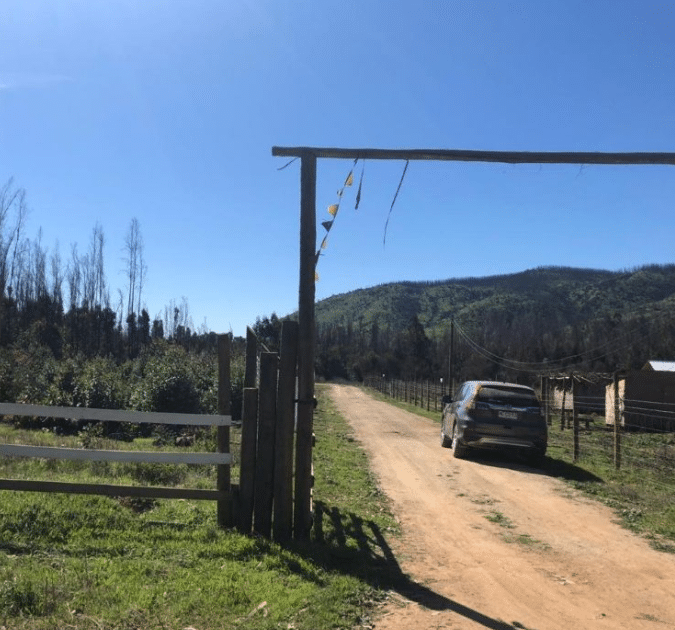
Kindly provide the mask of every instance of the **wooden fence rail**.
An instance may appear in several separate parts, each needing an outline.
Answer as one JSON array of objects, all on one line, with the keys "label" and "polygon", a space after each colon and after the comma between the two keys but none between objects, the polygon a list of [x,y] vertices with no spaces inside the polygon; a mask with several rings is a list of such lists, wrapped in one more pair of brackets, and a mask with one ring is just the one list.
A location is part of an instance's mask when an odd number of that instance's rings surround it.
[{"label": "wooden fence rail", "polygon": [[228,527],[233,525],[232,492],[230,485],[230,467],[232,460],[229,450],[229,428],[231,424],[229,404],[230,374],[229,370],[230,354],[229,336],[221,335],[219,339],[219,414],[192,414],[145,412],[74,407],[59,407],[13,403],[0,403],[0,416],[47,417],[100,422],[119,422],[137,424],[179,425],[192,426],[213,426],[218,429],[217,452],[163,452],[65,448],[34,446],[15,444],[0,444],[0,455],[6,456],[72,460],[212,465],[216,465],[218,481],[216,489],[176,488],[151,486],[130,486],[94,483],[79,483],[9,479],[0,479],[0,490],[67,493],[112,496],[127,496],[151,498],[217,500],[218,520],[219,526]]}]

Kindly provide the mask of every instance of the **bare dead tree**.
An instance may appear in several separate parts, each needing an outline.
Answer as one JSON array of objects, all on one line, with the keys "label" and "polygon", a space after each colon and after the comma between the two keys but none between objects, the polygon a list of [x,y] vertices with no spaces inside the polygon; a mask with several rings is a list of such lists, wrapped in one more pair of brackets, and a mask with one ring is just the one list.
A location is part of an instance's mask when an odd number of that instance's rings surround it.
[{"label": "bare dead tree", "polygon": [[73,244],[71,247],[71,258],[66,272],[69,288],[69,293],[70,309],[73,310],[77,307],[80,294],[80,289],[82,274],[80,258],[77,252],[77,245]]},{"label": "bare dead tree", "polygon": [[13,178],[10,178],[0,189],[0,295],[4,295],[6,290],[11,284],[18,271],[16,265],[20,252],[21,236],[27,214],[26,195],[25,189],[14,187]]},{"label": "bare dead tree", "polygon": [[60,253],[58,241],[56,243],[50,259],[51,283],[51,291],[53,302],[62,308],[63,303],[63,280],[64,280]]},{"label": "bare dead tree", "polygon": [[125,246],[124,250],[127,256],[124,259],[126,266],[126,272],[128,284],[127,309],[127,317],[141,308],[142,292],[143,287],[147,270],[144,260],[143,253],[143,241],[138,220],[133,217],[125,239]]}]

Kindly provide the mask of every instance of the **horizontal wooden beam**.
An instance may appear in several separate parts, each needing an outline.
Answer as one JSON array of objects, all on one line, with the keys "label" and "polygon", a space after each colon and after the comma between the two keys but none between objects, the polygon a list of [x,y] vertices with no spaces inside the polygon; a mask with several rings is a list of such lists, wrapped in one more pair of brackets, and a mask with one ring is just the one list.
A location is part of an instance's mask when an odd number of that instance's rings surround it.
[{"label": "horizontal wooden beam", "polygon": [[59,448],[52,447],[6,444],[0,444],[0,455],[6,456],[85,461],[112,461],[130,463],[190,464],[207,465],[231,465],[231,455],[227,453],[179,452],[135,451]]},{"label": "horizontal wooden beam", "polygon": [[312,155],[317,158],[386,160],[407,160],[489,162],[516,164],[522,163],[551,164],[641,165],[675,165],[675,152],[550,152],[458,150],[450,149],[381,149],[363,148],[359,149],[304,147],[280,147],[274,146],[271,155],[279,157],[300,157]]},{"label": "horizontal wooden beam", "polygon": [[0,490],[64,493],[76,494],[99,495],[115,497],[127,496],[135,497],[175,499],[212,500],[226,500],[229,494],[215,490],[184,488],[174,488],[150,486],[123,486],[104,484],[90,484],[42,481],[1,479],[0,484]]},{"label": "horizontal wooden beam", "polygon": [[147,412],[91,408],[83,407],[69,407],[34,405],[15,403],[0,403],[0,415],[64,418],[91,421],[110,421],[125,422],[137,424],[154,424],[204,426],[231,426],[231,415],[194,414]]}]

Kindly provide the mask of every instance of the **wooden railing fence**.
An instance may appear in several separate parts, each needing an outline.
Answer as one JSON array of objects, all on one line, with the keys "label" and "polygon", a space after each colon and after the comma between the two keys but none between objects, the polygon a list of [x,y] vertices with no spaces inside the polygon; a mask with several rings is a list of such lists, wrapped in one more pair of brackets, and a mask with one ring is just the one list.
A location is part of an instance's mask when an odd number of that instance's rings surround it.
[{"label": "wooden railing fence", "polygon": [[283,322],[280,353],[268,352],[259,343],[253,331],[247,330],[246,363],[244,377],[239,485],[231,484],[230,425],[230,335],[219,335],[219,360],[218,415],[138,412],[74,407],[56,407],[6,403],[0,404],[0,415],[37,416],[93,421],[217,427],[217,451],[213,453],[189,453],[57,448],[0,443],[0,455],[59,459],[177,464],[208,464],[217,466],[217,489],[203,489],[95,484],[7,479],[0,480],[0,490],[54,492],[159,498],[207,499],[217,501],[218,524],[223,527],[235,527],[243,533],[255,533],[281,542],[306,536],[306,523],[311,521],[313,468],[309,478],[294,473],[298,458],[311,458],[311,453],[302,452],[300,444],[295,444],[297,398],[298,322]]},{"label": "wooden railing fence", "polygon": [[219,382],[218,392],[219,415],[125,411],[76,407],[62,407],[9,403],[0,403],[0,415],[64,418],[74,420],[144,424],[202,426],[216,426],[218,435],[216,452],[164,452],[66,448],[35,446],[15,444],[0,444],[0,456],[45,458],[49,459],[128,462],[217,465],[217,489],[178,488],[150,486],[132,486],[92,483],[81,483],[11,479],[0,479],[0,490],[49,492],[154,498],[213,500],[217,501],[218,524],[224,527],[233,526],[232,491],[230,483],[230,467],[232,460],[229,450],[230,408],[230,335],[221,335],[218,340]]}]

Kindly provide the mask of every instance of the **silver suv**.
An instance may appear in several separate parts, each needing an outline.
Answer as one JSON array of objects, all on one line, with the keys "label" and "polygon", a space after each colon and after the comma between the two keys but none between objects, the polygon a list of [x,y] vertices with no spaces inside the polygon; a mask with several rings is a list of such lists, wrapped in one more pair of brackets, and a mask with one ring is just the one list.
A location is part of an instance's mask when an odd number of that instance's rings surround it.
[{"label": "silver suv", "polygon": [[505,451],[516,451],[524,454],[529,464],[541,466],[547,447],[547,426],[536,395],[532,388],[512,383],[485,381],[467,381],[461,385],[454,399],[444,398],[441,426],[441,445],[446,448],[452,447],[454,458],[464,458],[474,449],[495,449]]}]

